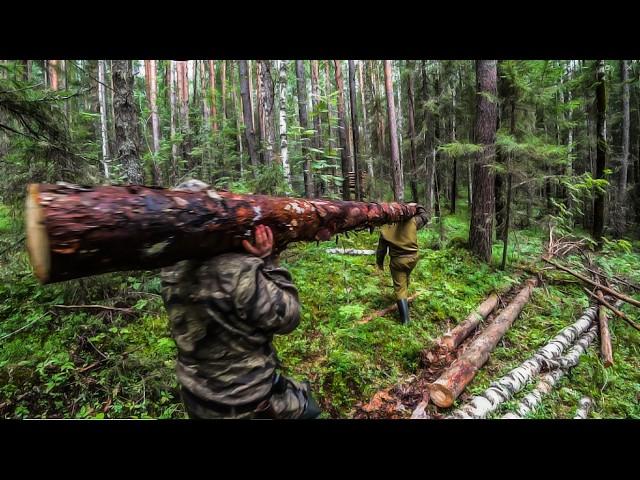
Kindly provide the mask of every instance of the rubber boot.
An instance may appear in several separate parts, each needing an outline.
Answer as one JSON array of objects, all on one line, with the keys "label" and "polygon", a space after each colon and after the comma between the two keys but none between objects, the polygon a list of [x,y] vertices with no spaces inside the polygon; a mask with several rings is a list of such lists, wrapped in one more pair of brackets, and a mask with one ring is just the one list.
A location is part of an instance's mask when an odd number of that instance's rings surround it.
[{"label": "rubber boot", "polygon": [[397,303],[400,319],[402,324],[404,325],[408,324],[410,319],[409,316],[409,306],[408,301],[405,297],[405,299],[398,300]]},{"label": "rubber boot", "polygon": [[301,419],[317,419],[322,412],[322,411],[319,405],[313,397],[311,393],[309,382],[304,382],[307,386],[308,390],[307,391],[307,404],[305,410],[300,418]]}]

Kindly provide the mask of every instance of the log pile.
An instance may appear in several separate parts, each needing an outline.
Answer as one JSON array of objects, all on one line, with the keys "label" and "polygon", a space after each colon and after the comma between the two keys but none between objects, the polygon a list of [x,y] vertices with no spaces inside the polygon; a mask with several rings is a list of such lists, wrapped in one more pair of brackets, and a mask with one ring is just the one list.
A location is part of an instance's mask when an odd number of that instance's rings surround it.
[{"label": "log pile", "polygon": [[241,195],[211,190],[183,191],[135,185],[87,187],[67,184],[31,184],[28,188],[26,216],[28,250],[35,273],[43,284],[114,271],[160,268],[187,259],[203,259],[217,254],[240,249],[242,240],[251,238],[254,225],[263,224],[272,228],[277,249],[282,251],[290,242],[327,240],[334,234],[402,221],[416,214],[415,204],[315,200],[257,195]]},{"label": "log pile", "polygon": [[577,338],[584,334],[595,321],[597,311],[597,307],[589,307],[576,322],[560,331],[556,336],[527,360],[504,376],[491,384],[482,394],[475,396],[466,404],[452,413],[448,418],[477,419],[484,418],[523,389],[535,378],[542,369],[549,366],[551,361],[557,358],[575,342]]},{"label": "log pile", "polygon": [[478,326],[496,307],[498,303],[498,297],[496,293],[492,294],[473,311],[466,319],[451,330],[444,334],[441,340],[442,347],[452,350],[458,347]]},{"label": "log pile", "polygon": [[488,359],[490,354],[520,313],[538,282],[535,277],[527,281],[525,286],[516,296],[513,300],[494,320],[492,324],[485,328],[456,361],[434,382],[429,387],[431,401],[440,407],[449,407],[462,392],[475,376],[477,372],[485,363]]}]

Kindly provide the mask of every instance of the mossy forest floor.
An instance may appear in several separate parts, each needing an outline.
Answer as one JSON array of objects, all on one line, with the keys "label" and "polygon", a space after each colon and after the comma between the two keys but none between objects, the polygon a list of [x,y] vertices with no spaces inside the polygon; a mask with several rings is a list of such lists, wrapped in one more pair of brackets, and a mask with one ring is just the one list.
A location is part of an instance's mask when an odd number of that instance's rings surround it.
[{"label": "mossy forest floor", "polygon": [[[0,207],[0,253],[0,281],[0,418],[185,418],[174,373],[176,352],[160,297],[160,283],[156,272],[108,275],[41,287],[31,272],[23,245],[9,247],[21,237],[21,225],[5,208]],[[360,317],[394,303],[390,275],[376,271],[374,257],[331,255],[326,253],[336,242],[292,245],[283,255],[282,262],[290,270],[299,289],[303,312],[300,327],[289,335],[276,338],[275,343],[286,374],[309,381],[328,418],[349,418],[377,391],[404,382],[419,370],[420,351],[433,345],[436,338],[464,317],[492,291],[503,291],[527,278],[526,268],[538,268],[546,232],[537,229],[517,230],[510,245],[507,268],[504,272],[475,260],[462,245],[467,236],[468,216],[463,204],[458,214],[444,217],[445,243],[438,249],[439,228],[435,224],[419,232],[420,260],[412,276],[411,292],[423,292],[411,305],[412,322],[406,327],[399,324],[393,314],[358,325]],[[596,342],[573,371],[544,400],[532,418],[572,418],[580,397],[588,394],[595,402],[592,418],[640,418],[640,334],[620,319],[610,320],[615,366],[604,369]],[[538,290],[466,391],[470,394],[480,393],[494,380],[515,367],[581,314],[590,301],[579,283],[551,282]],[[602,267],[640,284],[640,249],[636,243],[632,252],[606,251],[599,257]],[[364,232],[339,237],[339,247],[374,249],[378,235]],[[132,309],[131,315],[105,310],[68,310],[54,306],[62,304],[98,304]],[[625,305],[622,310],[637,322],[640,311]],[[498,266],[503,246],[495,243],[493,264]],[[555,271],[557,278],[571,278]]]}]

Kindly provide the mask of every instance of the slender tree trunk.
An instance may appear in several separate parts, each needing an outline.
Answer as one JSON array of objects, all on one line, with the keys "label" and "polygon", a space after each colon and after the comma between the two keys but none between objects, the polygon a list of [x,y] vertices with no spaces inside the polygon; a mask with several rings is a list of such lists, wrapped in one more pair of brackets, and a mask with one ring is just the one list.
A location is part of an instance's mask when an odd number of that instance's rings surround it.
[{"label": "slender tree trunk", "polygon": [[[604,171],[606,167],[607,142],[606,138],[606,96],[605,73],[605,64],[604,60],[597,60],[597,66],[596,103],[597,123],[596,130],[597,128],[596,172],[595,179],[604,179]],[[600,191],[596,191],[594,205],[593,236],[600,248],[603,243],[604,218],[605,204],[605,194]]]},{"label": "slender tree trunk", "polygon": [[189,85],[188,74],[188,61],[177,61],[177,86],[179,103],[180,123],[180,129],[183,135],[182,148],[182,156],[187,165],[188,170],[192,167],[190,159],[189,122],[189,93],[188,89]]},{"label": "slender tree trunk", "polygon": [[497,71],[496,60],[476,60],[476,82],[477,86],[475,127],[474,131],[475,143],[481,145],[482,149],[477,155],[474,167],[473,183],[474,187],[474,195],[470,227],[469,242],[471,251],[486,262],[490,262],[492,253],[493,214],[494,198],[494,181],[491,166],[494,160],[495,154],[496,124],[497,111],[494,99],[497,94]]},{"label": "slender tree trunk", "polygon": [[142,168],[140,164],[139,137],[138,125],[139,119],[133,93],[134,89],[133,66],[131,60],[113,60],[114,103],[116,138],[116,149],[125,182],[132,184],[143,184]]},{"label": "slender tree trunk", "polygon": [[410,180],[413,201],[418,203],[417,178],[417,174],[416,159],[417,155],[415,139],[415,117],[413,77],[413,63],[407,65],[408,69],[409,69],[407,81],[408,119],[408,134],[410,142],[411,175],[411,182]]},{"label": "slender tree trunk", "polygon": [[170,105],[170,128],[171,150],[172,160],[170,172],[170,177],[169,181],[171,185],[175,185],[178,177],[179,166],[178,161],[178,155],[177,146],[175,142],[176,128],[176,105],[177,101],[174,80],[176,76],[176,62],[169,59],[167,69],[167,85],[169,93]]},{"label": "slender tree trunk", "polygon": [[344,200],[350,200],[349,174],[349,157],[350,159],[349,145],[347,139],[347,132],[345,108],[344,93],[344,88],[341,64],[341,60],[334,60],[335,79],[338,92],[337,106],[338,114],[338,129],[341,152],[341,174],[343,179],[342,188],[342,195]]},{"label": "slender tree trunk", "polygon": [[274,89],[271,71],[270,60],[259,60],[258,65],[260,92],[260,103],[263,115],[264,135],[264,147],[263,158],[266,165],[271,165],[273,158],[273,152],[275,141],[274,108]]},{"label": "slender tree trunk", "polygon": [[252,65],[255,65],[256,72],[255,77],[255,87],[253,95],[254,105],[254,131],[256,138],[257,151],[260,164],[263,160],[263,147],[264,135],[263,114],[260,102],[260,84],[258,80],[259,76],[258,70],[259,66],[256,60],[255,64],[251,61],[249,61],[249,75],[250,83],[253,87],[253,75],[252,71],[253,69]]},{"label": "slender tree trunk", "polygon": [[56,91],[59,89],[58,80],[58,60],[47,60],[48,85],[51,90]]},{"label": "slender tree trunk", "polygon": [[387,106],[391,152],[391,161],[394,201],[404,202],[404,190],[402,166],[400,162],[397,129],[397,125],[392,79],[392,68],[390,60],[384,60],[385,92],[386,90]]},{"label": "slender tree trunk", "polygon": [[98,60],[98,91],[100,114],[100,125],[102,148],[102,160],[104,176],[108,182],[110,178],[109,165],[110,160],[107,119],[105,84],[105,69],[104,60]]},{"label": "slender tree trunk", "polygon": [[362,199],[362,184],[361,175],[358,158],[359,144],[359,137],[357,113],[357,96],[355,84],[355,65],[353,60],[348,60],[349,79],[350,101],[351,120],[353,141],[353,162],[355,173],[355,190],[356,200],[361,201]]},{"label": "slender tree trunk", "polygon": [[[425,168],[426,175],[425,186],[425,197],[424,206],[430,218],[433,213],[433,193],[435,162],[435,149],[429,149],[429,133],[434,134],[434,129],[424,128],[424,136],[423,140],[424,146]],[[426,65],[426,61],[422,59],[421,63],[422,85],[422,97],[423,109],[422,122],[425,126],[429,124],[429,113],[426,107],[429,97]],[[431,142],[433,147],[435,143]]]},{"label": "slender tree trunk", "polygon": [[159,169],[158,160],[157,156],[159,155],[160,147],[160,129],[157,102],[157,67],[156,60],[147,60],[149,77],[148,79],[150,96],[149,99],[151,113],[152,133],[152,144],[154,157],[153,161],[154,181],[158,186],[161,182],[161,177]]},{"label": "slender tree trunk", "polygon": [[329,59],[324,62],[325,72],[325,90],[324,95],[327,99],[327,113],[326,117],[327,135],[328,144],[330,148],[333,146],[332,131],[331,125],[333,116],[332,113],[332,106],[329,100],[329,96],[331,95],[331,82],[330,63]]},{"label": "slender tree trunk", "polygon": [[200,62],[200,80],[201,84],[200,88],[202,93],[203,129],[206,131],[209,131],[211,127],[210,122],[210,95],[208,95],[209,88],[208,88],[206,76],[206,71],[207,67],[204,60]]},{"label": "slender tree trunk", "polygon": [[248,75],[248,64],[247,60],[239,60],[239,68],[240,90],[242,101],[244,125],[245,125],[245,134],[250,160],[253,167],[256,168],[259,162],[256,147],[256,143],[254,130],[250,88],[250,81]]},{"label": "slender tree trunk", "polygon": [[303,60],[296,60],[297,95],[298,99],[299,122],[302,129],[302,151],[304,159],[303,173],[304,177],[304,190],[306,198],[313,198],[314,194],[313,181],[313,177],[311,169],[311,160],[309,148],[309,139],[306,132],[309,128],[308,124],[307,101],[307,90]]},{"label": "slender tree trunk", "polygon": [[[622,153],[620,173],[618,188],[618,204],[621,208],[621,212],[626,212],[626,197],[630,144],[630,92],[628,66],[627,60],[621,60],[622,97],[623,116],[622,123]],[[618,222],[621,228],[618,234],[621,235],[625,232],[626,215],[623,213],[621,218]]]},{"label": "slender tree trunk", "polygon": [[283,60],[278,60],[277,65],[279,76],[279,120],[280,142],[280,157],[284,173],[285,180],[289,191],[292,191],[290,164],[289,166],[288,153],[287,113],[286,111],[287,89],[287,62]]},{"label": "slender tree trunk", "polygon": [[[232,101],[232,111],[234,112],[236,132],[236,139],[239,157],[240,167],[240,178],[244,179],[244,170],[243,147],[242,136],[241,134],[243,126],[243,122],[242,115],[239,110],[240,104],[238,99],[236,82],[231,81]],[[229,76],[232,80],[234,77],[234,62],[230,60],[229,67]]]},{"label": "slender tree trunk", "polygon": [[[312,113],[314,129],[315,130],[314,137],[313,147],[319,150],[322,149],[322,133],[321,116],[318,110],[318,105],[320,101],[319,78],[319,62],[316,60],[311,60],[311,85]],[[326,189],[325,182],[320,178],[316,178],[315,183],[317,197],[322,197]]]},{"label": "slender tree trunk", "polygon": [[[456,211],[457,191],[457,157],[454,156],[452,163],[452,176],[450,198],[450,212],[455,215]],[[454,85],[452,92],[452,119],[451,128],[452,126],[451,137],[452,143],[455,143],[457,141],[456,136],[456,91]]]},{"label": "slender tree trunk", "polygon": [[365,60],[358,60],[358,78],[361,98],[362,112],[362,116],[363,120],[362,124],[363,130],[363,136],[365,140],[364,145],[363,152],[366,152],[367,156],[367,166],[369,179],[368,184],[373,181],[374,176],[373,163],[370,147],[367,147],[367,140],[369,139],[367,117],[367,106],[365,96],[364,70],[365,66]]},{"label": "slender tree trunk", "polygon": [[223,60],[221,64],[221,99],[222,115],[223,123],[228,118],[226,104],[226,60]]},{"label": "slender tree trunk", "polygon": [[208,60],[209,65],[210,91],[209,97],[211,104],[211,116],[212,128],[214,132],[218,131],[217,111],[216,102],[216,81],[215,60]]}]

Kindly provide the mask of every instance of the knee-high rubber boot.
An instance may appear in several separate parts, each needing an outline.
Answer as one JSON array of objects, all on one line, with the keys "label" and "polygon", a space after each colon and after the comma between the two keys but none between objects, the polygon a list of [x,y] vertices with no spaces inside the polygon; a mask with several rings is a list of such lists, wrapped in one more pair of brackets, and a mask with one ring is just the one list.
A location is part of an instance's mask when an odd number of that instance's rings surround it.
[{"label": "knee-high rubber boot", "polygon": [[402,324],[405,325],[409,322],[410,318],[409,317],[409,305],[408,301],[405,297],[404,299],[398,300],[397,303],[400,319]]}]

